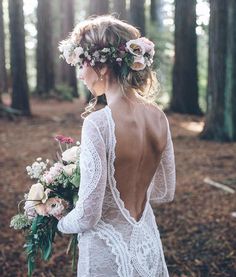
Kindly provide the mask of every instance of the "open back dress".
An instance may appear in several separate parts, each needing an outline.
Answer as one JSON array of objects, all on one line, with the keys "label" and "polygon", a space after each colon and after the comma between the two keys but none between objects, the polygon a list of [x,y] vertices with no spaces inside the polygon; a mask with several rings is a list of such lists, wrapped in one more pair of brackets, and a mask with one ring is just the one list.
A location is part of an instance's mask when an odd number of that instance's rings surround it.
[{"label": "open back dress", "polygon": [[115,123],[113,119],[111,110],[109,106],[105,107],[88,115],[84,121],[82,129],[80,164],[81,176],[79,195],[79,199],[74,209],[59,221],[58,226],[59,231],[67,234],[78,233],[79,257],[77,271],[77,276],[82,277],[96,277],[105,276],[113,277],[117,276],[124,277],[134,277],[138,276],[147,277],[153,277],[157,276],[164,277],[169,276],[164,256],[163,249],[158,228],[155,219],[151,203],[159,203],[173,201],[175,190],[175,170],[174,153],[169,124],[167,134],[167,143],[161,157],[161,160],[151,181],[146,194],[146,203],[141,218],[137,221],[132,217],[128,209],[126,209],[124,203],[116,186],[114,162],[116,158],[115,151],[116,142],[115,129]]}]

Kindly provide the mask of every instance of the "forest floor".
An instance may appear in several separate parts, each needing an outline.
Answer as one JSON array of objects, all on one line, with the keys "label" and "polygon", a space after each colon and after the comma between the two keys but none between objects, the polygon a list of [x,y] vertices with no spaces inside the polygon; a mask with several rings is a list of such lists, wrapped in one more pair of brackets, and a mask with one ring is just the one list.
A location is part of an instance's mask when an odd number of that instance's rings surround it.
[{"label": "forest floor", "polygon": [[[156,217],[160,232],[170,276],[193,276],[212,277],[236,276],[236,238],[235,234],[236,226],[236,207],[235,194],[228,193],[222,189],[213,187],[203,181],[206,177],[223,184],[236,190],[236,143],[220,143],[199,140],[198,135],[203,126],[203,117],[186,116],[174,114],[168,114],[175,148],[177,175],[177,185],[175,198],[173,202],[161,205],[155,209]],[[32,99],[31,104],[33,117],[29,119],[25,118],[17,118],[13,121],[5,119],[0,119],[0,254],[0,276],[9,277],[27,276],[26,256],[23,250],[24,238],[22,233],[9,228],[9,223],[12,216],[17,213],[17,204],[28,190],[32,182],[26,174],[25,167],[31,164],[35,158],[40,156],[44,159],[49,158],[55,158],[55,153],[57,146],[52,138],[57,134],[69,135],[80,140],[80,134],[82,122],[80,114],[84,107],[82,102],[78,100],[72,102],[61,102],[54,100],[45,101]],[[33,276],[51,277],[49,276],[64,277],[76,276],[76,272],[72,273],[71,268],[71,258],[65,254],[69,238],[66,235],[63,239],[57,240],[54,246],[54,254],[48,263],[39,262]]]}]

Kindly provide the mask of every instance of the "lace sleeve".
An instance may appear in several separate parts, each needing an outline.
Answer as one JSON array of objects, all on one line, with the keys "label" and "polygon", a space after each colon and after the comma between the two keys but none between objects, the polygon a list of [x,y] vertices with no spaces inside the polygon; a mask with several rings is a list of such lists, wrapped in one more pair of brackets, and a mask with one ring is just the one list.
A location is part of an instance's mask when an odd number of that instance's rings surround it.
[{"label": "lace sleeve", "polygon": [[160,163],[155,173],[154,178],[154,182],[150,197],[150,200],[151,204],[155,204],[159,203],[168,202],[172,201],[174,198],[176,183],[175,162],[175,161],[173,145],[169,124],[167,118],[167,126],[168,124],[167,133],[167,142],[164,151],[163,151]]},{"label": "lace sleeve", "polygon": [[81,233],[93,227],[99,220],[101,218],[102,208],[105,191],[107,176],[107,169],[106,150],[104,141],[98,128],[88,115],[84,122],[82,129],[81,148],[80,165],[81,175],[79,193],[78,192],[79,198],[74,209],[59,221],[57,226],[59,231],[69,234],[76,233]]}]

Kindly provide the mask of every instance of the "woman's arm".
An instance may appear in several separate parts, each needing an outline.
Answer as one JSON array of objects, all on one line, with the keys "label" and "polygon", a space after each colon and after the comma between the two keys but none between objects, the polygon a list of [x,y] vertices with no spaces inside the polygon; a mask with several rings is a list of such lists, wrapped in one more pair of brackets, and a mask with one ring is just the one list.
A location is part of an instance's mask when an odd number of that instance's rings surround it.
[{"label": "woman's arm", "polygon": [[176,184],[176,180],[175,161],[173,145],[168,119],[166,117],[167,123],[167,142],[164,151],[163,151],[160,163],[153,178],[154,182],[150,197],[150,200],[151,204],[155,204],[160,203],[173,201],[174,197]]},{"label": "woman's arm", "polygon": [[93,122],[88,115],[84,122],[82,129],[81,147],[80,166],[81,174],[79,192],[79,198],[74,209],[59,221],[57,226],[59,231],[69,234],[76,233],[81,233],[90,229],[98,222],[101,217],[103,201],[105,192],[107,177],[107,164],[105,144],[100,132],[94,121]]}]

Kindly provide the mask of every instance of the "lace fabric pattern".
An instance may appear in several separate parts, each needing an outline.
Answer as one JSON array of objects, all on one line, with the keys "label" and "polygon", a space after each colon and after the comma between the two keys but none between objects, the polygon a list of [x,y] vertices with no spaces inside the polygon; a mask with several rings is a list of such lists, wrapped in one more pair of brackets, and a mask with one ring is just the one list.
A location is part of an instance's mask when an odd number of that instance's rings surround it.
[{"label": "lace fabric pattern", "polygon": [[145,277],[165,277],[169,277],[159,232],[150,203],[161,203],[173,200],[175,189],[175,173],[174,154],[169,125],[168,126],[168,137],[166,147],[162,155],[161,162],[156,171],[150,184],[147,194],[147,200],[144,211],[140,220],[136,221],[125,207],[124,203],[116,186],[114,162],[116,141],[115,132],[115,123],[113,119],[111,109],[108,106],[98,111],[91,113],[85,120],[82,128],[81,151],[80,170],[81,168],[81,179],[79,193],[79,199],[74,209],[59,221],[58,228],[61,232],[69,234],[74,233],[78,233],[80,256],[78,262],[78,276],[111,276],[134,277],[138,276]]}]

